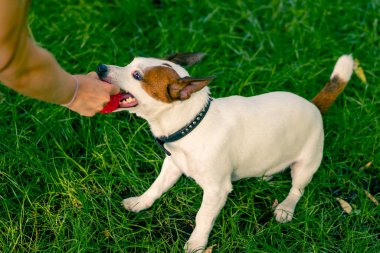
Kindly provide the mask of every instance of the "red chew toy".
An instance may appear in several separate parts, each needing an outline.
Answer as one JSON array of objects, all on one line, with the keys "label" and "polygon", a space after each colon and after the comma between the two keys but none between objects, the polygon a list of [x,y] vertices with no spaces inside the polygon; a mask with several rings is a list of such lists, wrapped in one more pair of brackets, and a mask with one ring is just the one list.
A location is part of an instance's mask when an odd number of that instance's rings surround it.
[{"label": "red chew toy", "polygon": [[110,113],[114,111],[119,108],[119,104],[122,97],[123,96],[120,93],[115,95],[111,95],[110,100],[99,113],[105,114]]}]

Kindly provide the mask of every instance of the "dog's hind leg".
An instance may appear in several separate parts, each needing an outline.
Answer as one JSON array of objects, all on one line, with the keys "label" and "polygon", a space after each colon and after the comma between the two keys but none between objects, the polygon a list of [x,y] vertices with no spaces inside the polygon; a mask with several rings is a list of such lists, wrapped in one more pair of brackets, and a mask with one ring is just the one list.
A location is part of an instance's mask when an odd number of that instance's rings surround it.
[{"label": "dog's hind leg", "polygon": [[291,221],[293,217],[294,210],[304,191],[304,188],[308,185],[312,178],[314,174],[320,166],[322,155],[322,151],[316,153],[311,161],[301,160],[296,162],[291,165],[292,187],[286,199],[277,206],[274,212],[275,217],[277,221],[283,223]]}]

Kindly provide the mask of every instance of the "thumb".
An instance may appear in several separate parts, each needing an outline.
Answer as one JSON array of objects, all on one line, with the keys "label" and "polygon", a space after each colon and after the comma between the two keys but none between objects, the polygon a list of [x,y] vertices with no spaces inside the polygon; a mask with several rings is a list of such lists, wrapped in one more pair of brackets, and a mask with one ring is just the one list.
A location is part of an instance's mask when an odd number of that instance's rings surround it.
[{"label": "thumb", "polygon": [[91,73],[90,71],[87,75],[96,79],[100,80],[97,73],[93,71]]},{"label": "thumb", "polygon": [[99,80],[98,74],[96,72],[92,71],[87,74],[87,76],[91,77],[102,83],[102,85],[106,85],[110,94],[111,95],[115,95],[119,93],[120,93],[120,87],[116,85],[111,84],[101,80],[100,78]]}]

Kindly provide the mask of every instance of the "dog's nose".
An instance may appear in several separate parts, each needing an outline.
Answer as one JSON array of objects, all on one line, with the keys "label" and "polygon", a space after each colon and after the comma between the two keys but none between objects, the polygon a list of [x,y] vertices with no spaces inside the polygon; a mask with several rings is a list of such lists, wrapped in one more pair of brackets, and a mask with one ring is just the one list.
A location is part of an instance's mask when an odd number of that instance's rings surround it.
[{"label": "dog's nose", "polygon": [[98,65],[96,72],[99,78],[102,79],[106,77],[108,70],[107,66],[103,64],[99,64],[101,65]]}]

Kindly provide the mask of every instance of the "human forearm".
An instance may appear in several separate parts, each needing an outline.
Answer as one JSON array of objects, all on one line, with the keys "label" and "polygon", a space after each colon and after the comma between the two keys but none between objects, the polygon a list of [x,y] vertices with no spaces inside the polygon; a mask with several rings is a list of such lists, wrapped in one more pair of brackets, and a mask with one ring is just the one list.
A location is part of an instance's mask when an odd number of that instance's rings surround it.
[{"label": "human forearm", "polygon": [[78,81],[78,90],[77,95],[68,108],[85,116],[92,116],[97,112],[99,112],[110,99],[110,95],[116,94],[120,91],[118,87],[103,82],[98,79],[96,74],[86,75],[74,75],[69,74],[62,68],[59,65],[53,56],[46,50],[37,46],[31,39],[28,39],[28,43],[25,50],[19,50],[17,56],[11,65],[4,71],[0,75],[0,80],[7,86],[25,95],[45,101],[60,104],[65,104],[72,100],[75,93],[76,85],[76,81]]},{"label": "human forearm", "polygon": [[28,0],[0,0],[0,81],[10,88],[27,96],[49,102],[61,104],[69,102],[74,92],[75,80],[59,66],[55,59],[50,53],[38,46],[29,38],[27,29],[26,20],[29,2]]},{"label": "human forearm", "polygon": [[14,61],[0,76],[4,84],[9,87],[22,94],[44,101],[60,104],[64,104],[71,100],[75,89],[75,79],[63,69],[59,65],[53,56],[46,50],[37,46],[31,39],[28,39],[27,44],[24,50],[18,52],[17,57]]},{"label": "human forearm", "polygon": [[116,86],[105,83],[99,80],[96,74],[84,75],[72,75],[66,72],[58,63],[52,54],[37,45],[28,35],[26,23],[26,19],[29,2],[28,0],[0,0],[0,82],[20,93],[43,101],[64,105],[70,109],[79,113],[85,116],[92,116],[103,108],[106,103],[110,100],[110,96],[118,93],[120,89]]}]

